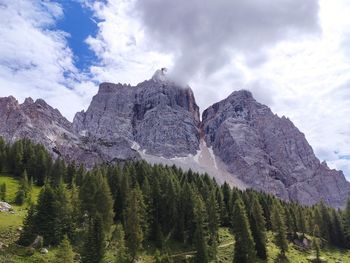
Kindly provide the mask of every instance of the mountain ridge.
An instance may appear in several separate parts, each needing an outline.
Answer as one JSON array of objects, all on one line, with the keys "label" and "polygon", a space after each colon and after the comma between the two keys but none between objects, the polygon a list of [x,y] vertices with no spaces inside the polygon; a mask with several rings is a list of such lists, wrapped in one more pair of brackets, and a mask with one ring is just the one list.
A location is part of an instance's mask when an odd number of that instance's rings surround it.
[{"label": "mountain ridge", "polygon": [[289,119],[284,116],[280,118],[265,105],[258,103],[250,92],[245,90],[235,91],[225,99],[212,105],[203,111],[201,120],[193,92],[189,86],[184,87],[166,78],[162,68],[152,78],[133,87],[125,84],[101,83],[98,92],[93,98],[88,109],[77,113],[71,123],[57,111],[40,99],[35,101],[28,97],[21,105],[14,97],[0,98],[0,121],[4,124],[0,128],[0,135],[10,142],[26,137],[42,144],[56,156],[92,167],[96,163],[109,163],[121,160],[143,159],[152,163],[175,164],[186,169],[209,173],[222,183],[226,181],[241,188],[251,187],[258,190],[269,192],[285,200],[295,200],[307,205],[311,205],[321,200],[335,207],[343,207],[350,192],[350,186],[341,171],[332,170],[318,160],[305,137]]}]

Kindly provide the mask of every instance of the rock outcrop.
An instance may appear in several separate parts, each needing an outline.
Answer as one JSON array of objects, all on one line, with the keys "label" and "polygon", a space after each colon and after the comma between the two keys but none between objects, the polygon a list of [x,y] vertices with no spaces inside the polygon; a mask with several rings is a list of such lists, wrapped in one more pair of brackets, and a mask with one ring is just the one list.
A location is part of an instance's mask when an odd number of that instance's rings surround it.
[{"label": "rock outcrop", "polygon": [[77,113],[72,124],[58,112],[41,100],[27,99],[20,105],[14,97],[0,98],[0,135],[10,142],[23,138],[29,138],[38,143],[42,143],[55,156],[61,156],[67,160],[73,160],[91,167],[97,163],[129,159],[144,159],[153,163],[159,162],[179,165],[186,169],[190,168],[201,172],[205,171],[217,178],[218,182],[228,181],[232,184],[243,188],[248,187],[272,193],[286,200],[297,200],[304,204],[310,205],[322,200],[335,207],[343,206],[350,192],[350,185],[341,172],[329,169],[325,163],[320,163],[304,136],[288,118],[276,116],[267,106],[258,103],[248,91],[235,91],[226,99],[213,105],[204,111],[200,122],[199,111],[192,91],[188,86],[183,87],[167,78],[165,68],[156,72],[152,78],[135,86],[107,83],[102,83],[87,110]]},{"label": "rock outcrop", "polygon": [[41,143],[56,156],[62,155],[64,156],[68,156],[76,146],[78,139],[72,131],[72,125],[68,120],[63,117],[57,109],[54,109],[43,100],[39,99],[34,102],[31,98],[27,98],[21,105],[14,97],[10,96],[11,97],[0,98],[0,134],[6,141],[13,142],[22,138],[28,138],[37,143]]},{"label": "rock outcrop", "polygon": [[90,106],[86,112],[81,112],[76,115],[73,122],[74,131],[88,142],[94,144],[98,150],[106,153],[107,160],[117,156],[130,158],[137,157],[137,152],[132,149],[132,144],[137,143],[140,149],[148,154],[169,158],[191,154],[195,154],[199,147],[199,109],[195,102],[192,90],[188,87],[183,88],[170,81],[159,80],[158,72],[152,79],[141,83],[134,87],[127,85],[107,83],[101,84],[97,95],[93,99]]},{"label": "rock outcrop", "polygon": [[205,135],[205,140],[208,146],[212,146],[215,154],[227,165],[229,172],[236,175],[249,186],[259,190],[270,192],[286,200],[297,200],[304,204],[313,204],[322,200],[335,206],[342,206],[350,191],[350,185],[341,172],[329,169],[325,163],[320,163],[304,136],[293,124],[288,118],[276,116],[267,106],[257,103],[249,91],[235,91],[226,99],[213,105],[203,112],[202,128]]}]

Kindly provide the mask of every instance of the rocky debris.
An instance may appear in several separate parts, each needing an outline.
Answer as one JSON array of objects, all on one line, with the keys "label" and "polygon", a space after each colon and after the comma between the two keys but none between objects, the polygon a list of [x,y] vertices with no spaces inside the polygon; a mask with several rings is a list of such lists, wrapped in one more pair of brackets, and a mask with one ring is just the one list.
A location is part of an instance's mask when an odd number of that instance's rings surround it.
[{"label": "rocky debris", "polygon": [[0,212],[9,212],[13,210],[11,205],[6,202],[0,201]]},{"label": "rocky debris", "polygon": [[297,200],[303,204],[310,205],[322,200],[332,206],[340,207],[344,205],[350,191],[350,184],[346,180],[342,172],[329,169],[325,164],[320,163],[304,136],[287,117],[281,118],[271,112],[268,107],[257,102],[249,91],[235,91],[227,98],[213,105],[203,112],[202,125],[205,140],[208,146],[213,148],[214,153],[227,165],[229,172],[236,175],[245,183],[255,189],[269,192],[287,200]]}]

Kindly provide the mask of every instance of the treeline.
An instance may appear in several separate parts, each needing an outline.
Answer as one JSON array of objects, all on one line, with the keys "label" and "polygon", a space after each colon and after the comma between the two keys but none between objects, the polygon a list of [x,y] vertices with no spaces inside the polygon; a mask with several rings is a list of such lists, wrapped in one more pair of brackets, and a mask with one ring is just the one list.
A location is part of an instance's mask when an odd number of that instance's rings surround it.
[{"label": "treeline", "polygon": [[153,244],[158,250],[156,262],[172,262],[168,249],[168,244],[175,241],[197,251],[194,261],[204,263],[216,258],[219,240],[219,227],[229,227],[235,235],[234,262],[254,262],[256,257],[267,259],[266,238],[266,231],[273,231],[274,241],[279,248],[283,257],[288,250],[288,240],[301,239],[306,235],[314,236],[315,251],[319,251],[321,246],[332,245],[348,249],[350,245],[350,202],[344,211],[333,209],[322,203],[307,208],[296,203],[284,202],[270,195],[251,190],[241,191],[226,184],[220,186],[208,174],[200,175],[191,171],[184,171],[174,166],[150,165],[143,161],[137,162],[125,162],[108,166],[103,165],[86,172],[84,167],[71,164],[66,165],[60,158],[54,161],[42,146],[36,145],[27,140],[21,140],[11,145],[0,143],[0,160],[2,169],[20,177],[24,174],[35,184],[43,186],[36,205],[31,205],[24,223],[24,228],[18,243],[28,246],[38,235],[42,236],[45,245],[56,245],[70,241],[82,257],[82,262],[91,263],[100,262],[106,250],[114,250],[117,258],[116,262],[133,262],[148,244]]},{"label": "treeline", "polygon": [[[63,160],[59,158],[54,161],[43,145],[33,143],[27,139],[19,140],[12,144],[6,143],[0,136],[0,171],[14,175],[16,177],[21,177],[25,171],[26,172],[29,180],[31,180],[38,186],[43,186],[46,180],[50,178],[60,178],[61,175],[70,176],[72,167],[76,165],[72,164],[66,166]],[[71,178],[65,178],[66,181],[71,181]]]}]

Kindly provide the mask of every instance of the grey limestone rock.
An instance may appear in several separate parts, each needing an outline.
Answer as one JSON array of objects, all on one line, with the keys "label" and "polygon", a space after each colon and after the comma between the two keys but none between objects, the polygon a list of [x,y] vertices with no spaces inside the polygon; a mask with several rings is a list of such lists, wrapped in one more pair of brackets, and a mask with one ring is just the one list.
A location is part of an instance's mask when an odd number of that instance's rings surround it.
[{"label": "grey limestone rock", "polygon": [[73,125],[75,133],[94,141],[98,148],[102,145],[110,145],[111,146],[117,142],[118,149],[126,154],[131,155],[127,149],[131,149],[132,144],[136,142],[147,153],[170,158],[177,156],[186,156],[191,153],[194,154],[199,147],[199,109],[195,102],[193,93],[189,87],[181,87],[172,82],[160,80],[153,77],[151,80],[145,81],[134,87],[127,85],[105,83],[101,83],[98,93],[93,99],[90,106],[87,111],[78,113],[74,118]]},{"label": "grey limestone rock", "polygon": [[[155,73],[151,79],[134,86],[122,84],[102,83],[87,110],[77,113],[72,124],[58,112],[42,100],[27,99],[20,105],[14,97],[0,98],[0,135],[10,142],[23,138],[28,138],[43,145],[55,156],[61,156],[69,161],[74,160],[89,167],[102,162],[109,163],[119,160],[148,158],[153,160],[166,160],[170,162],[190,160],[194,163],[204,156],[210,159],[215,167],[219,162],[225,165],[225,172],[220,176],[214,174],[221,182],[224,176],[230,182],[236,177],[247,186],[259,190],[266,191],[286,200],[297,200],[304,204],[310,205],[322,200],[328,204],[337,207],[342,207],[350,192],[350,183],[346,181],[342,172],[330,169],[318,160],[303,134],[293,124],[289,119],[272,113],[268,107],[257,102],[249,91],[235,91],[227,98],[213,105],[204,111],[200,122],[199,111],[192,90],[187,86],[183,87],[168,78],[164,68]],[[203,155],[203,148],[208,152]]]},{"label": "grey limestone rock", "polygon": [[202,126],[207,145],[213,147],[214,153],[222,159],[231,173],[236,175],[243,181],[253,188],[272,193],[286,200],[297,200],[306,205],[310,205],[323,200],[328,204],[339,207],[343,205],[348,197],[350,190],[350,185],[341,172],[329,169],[326,165],[318,160],[303,134],[294,125],[290,120],[284,117],[281,118],[271,112],[268,107],[257,102],[249,91],[242,90],[234,92],[226,99],[213,105],[203,112]]}]

